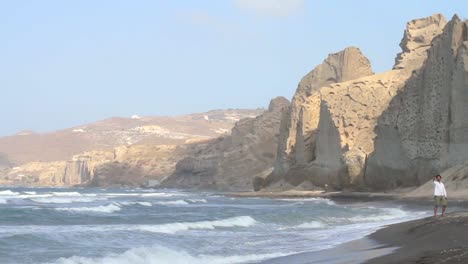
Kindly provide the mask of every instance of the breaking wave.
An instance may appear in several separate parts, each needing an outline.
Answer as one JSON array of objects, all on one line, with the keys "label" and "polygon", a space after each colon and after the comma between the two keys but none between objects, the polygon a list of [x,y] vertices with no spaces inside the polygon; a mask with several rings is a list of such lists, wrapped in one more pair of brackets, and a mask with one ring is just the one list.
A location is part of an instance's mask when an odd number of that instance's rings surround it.
[{"label": "breaking wave", "polygon": [[141,247],[128,250],[121,254],[111,254],[103,257],[93,258],[75,256],[68,258],[61,258],[56,261],[55,264],[100,264],[104,263],[121,264],[184,264],[188,263],[195,264],[221,264],[242,263],[258,261],[288,255],[293,253],[254,254],[235,256],[192,255],[185,251],[175,250],[160,246],[154,246],[152,247]]},{"label": "breaking wave", "polygon": [[177,200],[173,201],[163,201],[155,202],[155,204],[162,205],[188,205],[189,203],[184,200]]},{"label": "breaking wave", "polygon": [[180,231],[184,231],[194,229],[213,229],[221,227],[227,228],[230,227],[249,227],[254,225],[258,223],[256,220],[249,216],[241,216],[220,220],[211,221],[189,222],[172,223],[157,225],[142,225],[137,227],[138,230],[159,233],[166,233],[170,234],[175,233]]},{"label": "breaking wave", "polygon": [[39,203],[45,203],[62,204],[73,203],[77,202],[80,203],[84,203],[93,202],[97,200],[103,200],[101,199],[90,198],[80,197],[68,197],[70,198],[64,197],[47,197],[43,198],[34,198],[29,200]]},{"label": "breaking wave", "polygon": [[118,203],[111,203],[113,204],[99,206],[93,207],[81,207],[61,208],[56,208],[54,209],[60,211],[79,212],[86,212],[105,213],[111,213],[122,210]]}]

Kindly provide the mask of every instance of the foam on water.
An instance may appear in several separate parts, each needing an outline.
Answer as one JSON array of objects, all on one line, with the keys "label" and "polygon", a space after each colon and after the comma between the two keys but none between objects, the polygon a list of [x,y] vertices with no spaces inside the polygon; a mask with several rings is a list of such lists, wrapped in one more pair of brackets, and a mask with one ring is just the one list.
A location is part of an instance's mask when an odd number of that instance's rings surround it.
[{"label": "foam on water", "polygon": [[99,200],[106,199],[104,198],[97,199],[95,198],[75,197],[48,197],[44,198],[33,198],[29,200],[39,203],[46,203],[59,204],[76,203],[74,202],[81,203],[88,203],[93,202]]},{"label": "foam on water", "polygon": [[81,194],[77,192],[53,192],[51,193],[55,196],[81,196]]},{"label": "foam on water", "polygon": [[207,203],[207,200],[205,199],[188,199],[186,200],[192,203]]},{"label": "foam on water", "polygon": [[119,204],[124,205],[138,205],[150,207],[152,206],[152,203],[148,202],[143,202],[138,201],[134,202],[119,202]]},{"label": "foam on water", "polygon": [[9,196],[19,195],[19,194],[18,192],[14,192],[10,190],[3,190],[5,191],[0,191],[0,195],[4,195]]},{"label": "foam on water", "polygon": [[60,208],[55,208],[55,210],[61,211],[80,212],[84,212],[107,213],[111,213],[122,210],[118,203],[113,203],[111,204],[93,207],[80,207]]},{"label": "foam on water", "polygon": [[76,256],[68,258],[61,258],[54,262],[56,264],[102,264],[106,263],[119,264],[188,264],[220,264],[243,263],[263,260],[288,255],[293,253],[256,254],[234,256],[221,256],[201,255],[195,256],[183,251],[170,249],[166,247],[158,246],[153,247],[141,247],[128,250],[121,254],[110,254],[104,257],[96,258],[91,258]]},{"label": "foam on water", "polygon": [[297,228],[311,229],[322,228],[323,228],[327,225],[322,222],[318,221],[311,221],[313,222],[309,222],[303,223],[297,226]]},{"label": "foam on water", "polygon": [[337,204],[333,201],[329,199],[325,198],[318,197],[316,198],[292,198],[280,199],[278,200],[285,201],[291,201],[302,202],[306,202],[323,203],[329,205],[335,205]]},{"label": "foam on water", "polygon": [[406,212],[398,208],[384,208],[382,209],[383,213],[377,214],[373,214],[366,216],[358,215],[347,219],[351,220],[349,221],[358,222],[375,222],[382,221],[399,219],[403,218],[408,217],[408,212]]},{"label": "foam on water", "polygon": [[213,229],[221,227],[227,228],[230,227],[249,227],[254,225],[258,223],[256,220],[249,216],[241,216],[220,220],[211,221],[189,222],[171,223],[167,224],[155,225],[141,225],[137,227],[138,230],[159,233],[166,233],[170,234],[182,231],[193,229]]},{"label": "foam on water", "polygon": [[176,200],[174,201],[163,201],[155,202],[155,204],[168,206],[173,205],[188,205],[189,203],[184,200]]}]

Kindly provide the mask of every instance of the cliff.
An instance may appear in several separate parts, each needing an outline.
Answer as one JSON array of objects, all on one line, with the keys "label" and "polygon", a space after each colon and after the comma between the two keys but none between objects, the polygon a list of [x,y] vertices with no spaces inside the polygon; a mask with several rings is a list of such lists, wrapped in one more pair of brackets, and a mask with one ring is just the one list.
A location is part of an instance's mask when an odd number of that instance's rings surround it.
[{"label": "cliff", "polygon": [[[344,82],[329,84],[316,89],[317,95],[311,94],[304,100],[305,104],[294,112],[304,112],[304,108],[314,109],[314,114],[302,120],[297,121],[297,126],[280,132],[280,138],[286,139],[286,143],[280,143],[286,150],[279,148],[279,153],[274,172],[261,182],[257,188],[275,189],[279,186],[284,189],[291,188],[307,182],[316,187],[327,187],[335,189],[370,190],[382,190],[405,186],[414,186],[424,183],[437,172],[468,160],[466,129],[468,120],[466,106],[467,68],[467,22],[462,22],[456,15],[448,24],[442,15],[433,16],[409,22],[401,44],[403,51],[397,57],[393,70]],[[309,127],[307,144],[298,143],[298,135],[293,145],[290,135],[304,134],[304,127]],[[296,123],[292,114],[289,123]],[[303,92],[299,88],[295,96]]]},{"label": "cliff", "polygon": [[130,118],[112,118],[64,130],[42,134],[26,131],[8,137],[0,138],[0,184],[7,185],[34,186],[137,186],[156,185],[165,177],[172,174],[178,161],[206,142],[228,132],[236,122],[246,117],[251,118],[265,111],[261,109],[253,110],[229,109],[172,117],[144,117],[134,116]]},{"label": "cliff", "polygon": [[120,146],[111,150],[101,151],[90,151],[75,155],[69,161],[35,162],[27,163],[4,171],[3,177],[0,178],[0,184],[5,185],[36,186],[102,186],[106,187],[133,186],[141,186],[156,185],[166,177],[174,172],[176,163],[181,159],[196,149],[197,145],[184,145],[180,146],[172,145],[132,145],[130,146]]},{"label": "cliff", "polygon": [[231,134],[217,139],[213,142],[206,145],[193,155],[186,158],[177,163],[176,170],[174,174],[169,177],[163,182],[163,186],[170,187],[196,188],[205,189],[232,190],[252,190],[253,180],[256,176],[266,176],[272,171],[272,167],[276,158],[278,139],[278,133],[282,111],[289,106],[289,101],[281,96],[272,100],[267,111],[258,117],[240,120],[233,128]]}]

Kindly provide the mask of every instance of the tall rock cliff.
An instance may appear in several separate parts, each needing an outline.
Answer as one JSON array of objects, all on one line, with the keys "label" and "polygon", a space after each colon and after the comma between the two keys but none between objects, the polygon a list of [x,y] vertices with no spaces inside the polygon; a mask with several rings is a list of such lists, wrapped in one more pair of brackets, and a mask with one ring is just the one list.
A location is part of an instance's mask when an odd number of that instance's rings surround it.
[{"label": "tall rock cliff", "polygon": [[468,21],[463,22],[456,15],[445,26],[441,34],[436,36],[427,52],[427,59],[419,69],[414,71],[399,94],[392,99],[391,105],[379,119],[376,131],[377,136],[375,150],[369,157],[368,175],[365,182],[370,186],[381,188],[392,187],[409,184],[421,184],[432,178],[436,174],[447,168],[468,161],[468,28]]},{"label": "tall rock cliff", "polygon": [[303,164],[314,159],[314,152],[309,150],[314,149],[314,132],[317,128],[319,117],[320,88],[333,83],[346,81],[373,74],[369,60],[365,57],[359,49],[355,47],[349,47],[337,53],[331,54],[319,65],[302,79],[292,100],[291,107],[283,117],[282,121],[284,125],[284,129],[281,133],[281,147],[278,152],[279,157],[283,162],[275,169],[283,171],[288,169],[291,165],[298,164]]},{"label": "tall rock cliff", "polygon": [[276,159],[280,121],[283,110],[289,106],[289,101],[281,96],[272,100],[270,103],[268,111],[257,117],[240,120],[233,128],[231,134],[220,138],[202,148],[192,156],[186,158],[177,163],[176,172],[163,182],[163,186],[176,187],[229,190],[252,190],[253,180],[256,176],[265,176],[271,173],[274,162]]},{"label": "tall rock cliff", "polygon": [[[421,184],[432,173],[468,159],[466,131],[467,117],[464,103],[467,92],[466,71],[466,25],[456,16],[448,24],[442,15],[433,16],[409,22],[401,44],[403,51],[397,57],[393,70],[387,72],[338,83],[327,84],[317,89],[318,95],[311,94],[301,101],[306,102],[298,113],[304,114],[304,108],[319,109],[317,114],[308,116],[297,122],[296,128],[290,126],[288,131],[282,131],[279,137],[292,141],[289,135],[296,134],[296,144],[288,156],[288,152],[276,162],[276,170],[257,188],[271,188],[280,182],[286,186],[296,186],[306,181],[316,186],[329,186],[335,189],[386,189]],[[300,144],[298,140],[308,123],[316,125],[308,139],[308,144]],[[295,122],[291,116],[291,125]]]}]

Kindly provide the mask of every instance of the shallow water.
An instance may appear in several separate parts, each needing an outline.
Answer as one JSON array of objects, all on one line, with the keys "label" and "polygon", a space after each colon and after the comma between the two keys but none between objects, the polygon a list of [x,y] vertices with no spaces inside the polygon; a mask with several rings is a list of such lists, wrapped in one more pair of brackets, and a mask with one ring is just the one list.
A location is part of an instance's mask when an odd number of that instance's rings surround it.
[{"label": "shallow water", "polygon": [[362,237],[385,225],[426,216],[430,213],[417,208],[410,209],[390,203],[370,203],[344,204],[321,198],[295,199],[233,198],[214,193],[171,190],[125,189],[0,188],[0,263],[156,263],[160,264],[167,263],[253,263],[291,254],[314,251],[327,248]]}]

